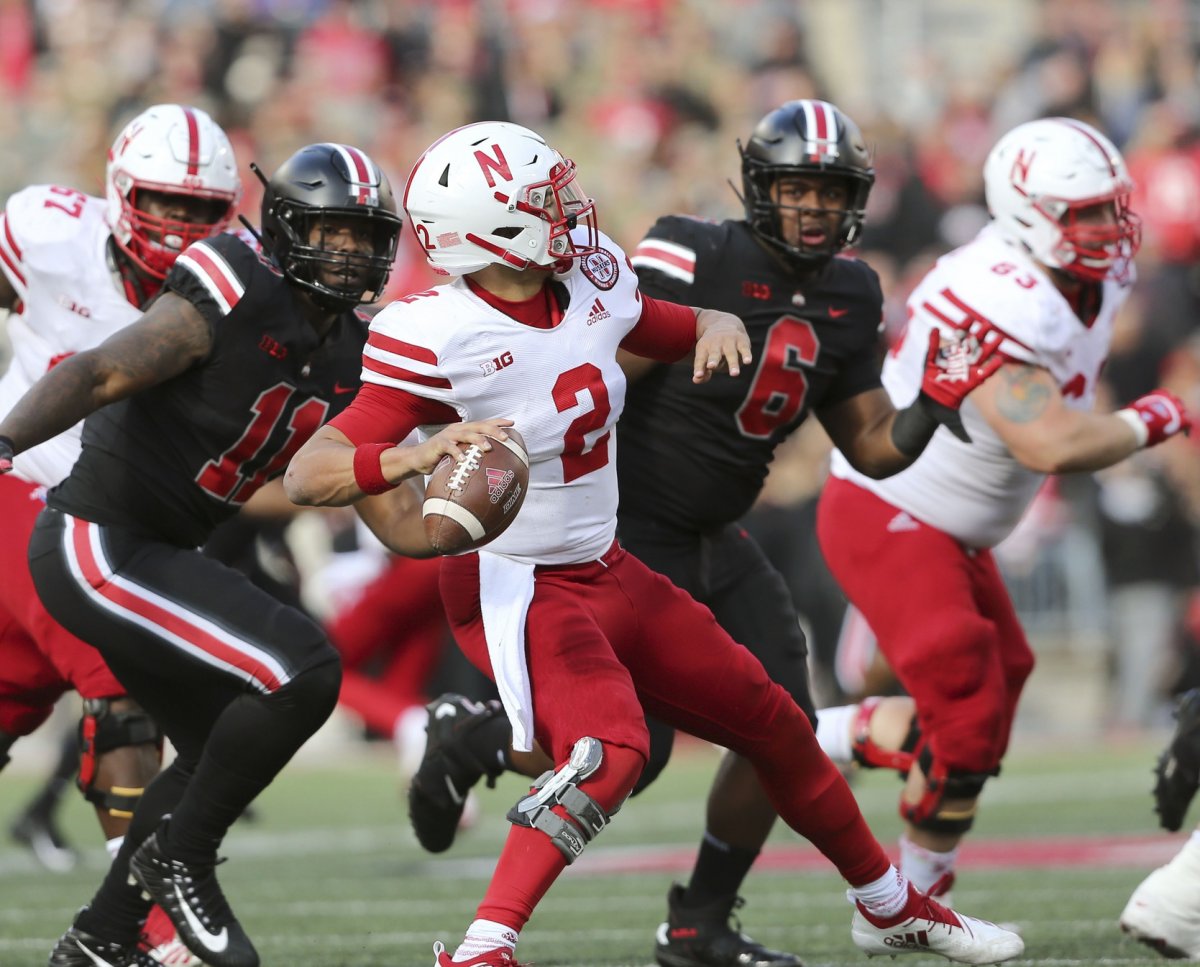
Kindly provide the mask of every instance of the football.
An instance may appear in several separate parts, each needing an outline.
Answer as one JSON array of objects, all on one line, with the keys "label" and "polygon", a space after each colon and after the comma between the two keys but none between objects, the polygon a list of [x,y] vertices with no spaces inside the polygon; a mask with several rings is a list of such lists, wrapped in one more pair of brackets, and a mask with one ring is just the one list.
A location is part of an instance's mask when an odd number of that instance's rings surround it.
[{"label": "football", "polygon": [[449,455],[440,461],[428,479],[422,509],[425,534],[431,546],[438,554],[453,554],[481,547],[500,535],[514,520],[525,499],[529,477],[529,458],[522,436],[512,427],[506,427],[507,441],[493,440],[491,450],[485,451],[477,446],[468,447],[456,462]]}]

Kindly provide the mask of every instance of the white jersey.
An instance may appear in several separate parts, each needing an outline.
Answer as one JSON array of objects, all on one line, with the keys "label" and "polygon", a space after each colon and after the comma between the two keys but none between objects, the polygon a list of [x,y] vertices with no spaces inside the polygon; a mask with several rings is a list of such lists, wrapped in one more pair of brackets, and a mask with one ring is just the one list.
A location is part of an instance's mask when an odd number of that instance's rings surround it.
[{"label": "white jersey", "polygon": [[[1068,408],[1092,410],[1100,372],[1108,353],[1114,317],[1128,295],[1129,283],[1104,282],[1101,308],[1091,327],[1084,325],[1041,267],[989,224],[971,242],[942,257],[911,294],[908,303],[909,318],[906,334],[883,365],[882,381],[896,407],[911,405],[919,392],[931,326],[952,325],[973,319],[986,321],[1006,335],[1002,350],[1017,359],[1046,369],[1057,382]],[[971,547],[992,547],[1012,532],[1046,475],[1026,469],[1011,454],[968,398],[961,410],[962,420],[973,442],[965,444],[940,427],[924,452],[910,468],[884,480],[872,480],[855,471],[840,452],[834,452],[831,472],[870,491],[919,520],[945,532]]]},{"label": "white jersey", "polygon": [[[596,560],[606,552],[615,536],[617,499],[614,427],[625,403],[626,379],[616,361],[616,348],[640,319],[642,304],[637,294],[637,279],[620,247],[601,234],[603,251],[573,264],[569,272],[554,278],[566,288],[569,300],[563,319],[553,329],[536,329],[512,319],[477,297],[462,279],[394,301],[374,318],[364,357],[363,381],[401,389],[451,406],[463,421],[511,417],[530,451],[530,481],[525,503],[512,525],[484,550],[523,564],[568,564]],[[427,436],[441,427],[421,427]]]},{"label": "white jersey", "polygon": [[[6,415],[22,396],[48,369],[69,355],[92,348],[140,316],[140,310],[129,302],[119,279],[108,263],[107,248],[110,231],[105,219],[106,201],[67,188],[38,184],[11,195],[0,218],[0,265],[20,300],[19,311],[10,314],[7,327],[12,349],[10,365],[0,380],[0,415]],[[15,473],[29,481],[51,487],[66,477],[80,454],[81,423],[58,436],[15,457]]]}]

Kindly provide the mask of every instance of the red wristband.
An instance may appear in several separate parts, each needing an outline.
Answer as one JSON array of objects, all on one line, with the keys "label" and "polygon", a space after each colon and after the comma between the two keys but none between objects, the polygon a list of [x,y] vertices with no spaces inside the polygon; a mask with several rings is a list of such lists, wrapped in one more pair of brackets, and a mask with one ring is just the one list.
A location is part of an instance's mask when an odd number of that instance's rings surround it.
[{"label": "red wristband", "polygon": [[381,465],[381,456],[383,452],[394,447],[393,443],[367,443],[356,447],[353,460],[353,471],[356,484],[366,495],[377,495],[393,489],[399,485],[389,482],[384,476]]}]

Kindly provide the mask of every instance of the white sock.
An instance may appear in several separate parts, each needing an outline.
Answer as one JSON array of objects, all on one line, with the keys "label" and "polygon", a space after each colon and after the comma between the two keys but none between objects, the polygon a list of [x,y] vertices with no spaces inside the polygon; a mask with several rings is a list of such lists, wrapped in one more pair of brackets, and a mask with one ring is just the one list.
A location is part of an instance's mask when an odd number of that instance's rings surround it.
[{"label": "white sock", "polygon": [[934,851],[915,844],[906,836],[901,836],[900,843],[901,871],[923,893],[928,892],[944,875],[954,872],[958,853],[957,847],[947,852]]},{"label": "white sock", "polygon": [[452,960],[456,962],[466,961],[502,947],[514,950],[520,932],[509,926],[485,919],[477,919],[468,927],[464,940],[455,951]]},{"label": "white sock", "polygon": [[857,704],[821,709],[817,712],[818,720],[816,735],[819,745],[829,758],[839,765],[849,764],[852,760],[852,746],[851,729],[858,712]]},{"label": "white sock", "polygon": [[110,859],[114,861],[124,841],[125,836],[118,836],[106,841],[105,847]]},{"label": "white sock", "polygon": [[850,893],[859,900],[870,913],[878,917],[887,918],[895,917],[903,910],[908,900],[908,881],[902,873],[893,866],[889,866],[888,872],[876,880],[862,886],[852,887]]}]

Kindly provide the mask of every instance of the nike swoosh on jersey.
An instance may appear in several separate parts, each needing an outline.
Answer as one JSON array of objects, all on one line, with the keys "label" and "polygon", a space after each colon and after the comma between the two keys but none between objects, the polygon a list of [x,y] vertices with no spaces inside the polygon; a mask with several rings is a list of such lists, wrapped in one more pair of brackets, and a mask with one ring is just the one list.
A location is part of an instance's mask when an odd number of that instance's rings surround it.
[{"label": "nike swoosh on jersey", "polygon": [[845,315],[849,312],[849,308],[840,308],[830,307],[828,311],[831,318],[839,318]]},{"label": "nike swoosh on jersey", "polygon": [[174,890],[188,925],[193,932],[204,945],[206,949],[214,953],[220,953],[225,951],[228,945],[228,927],[222,927],[219,933],[214,934],[207,930],[192,911],[182,894],[178,885],[176,883]]},{"label": "nike swoosh on jersey", "polygon": [[356,392],[357,387],[351,386],[344,386],[339,383],[335,383],[333,388],[334,394],[343,394]]}]

